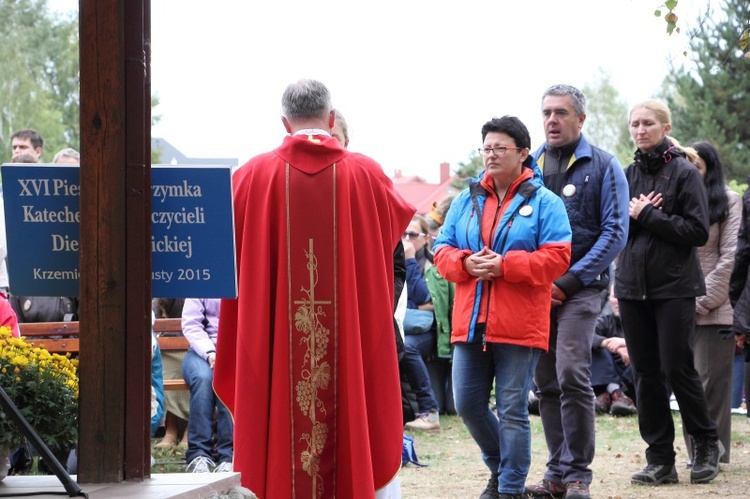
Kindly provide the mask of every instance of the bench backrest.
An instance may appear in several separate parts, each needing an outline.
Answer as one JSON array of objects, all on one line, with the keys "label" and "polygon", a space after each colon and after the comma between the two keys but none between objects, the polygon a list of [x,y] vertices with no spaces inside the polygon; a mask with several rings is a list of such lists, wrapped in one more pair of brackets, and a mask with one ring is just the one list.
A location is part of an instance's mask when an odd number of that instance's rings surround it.
[{"label": "bench backrest", "polygon": [[[79,353],[79,322],[75,321],[65,322],[19,323],[21,335],[37,346],[43,347],[53,353],[65,354],[66,353]],[[161,350],[172,351],[186,350],[190,347],[188,341],[182,336],[181,319],[157,319],[154,324],[154,330]],[[169,336],[162,336],[165,334],[173,334]]]}]

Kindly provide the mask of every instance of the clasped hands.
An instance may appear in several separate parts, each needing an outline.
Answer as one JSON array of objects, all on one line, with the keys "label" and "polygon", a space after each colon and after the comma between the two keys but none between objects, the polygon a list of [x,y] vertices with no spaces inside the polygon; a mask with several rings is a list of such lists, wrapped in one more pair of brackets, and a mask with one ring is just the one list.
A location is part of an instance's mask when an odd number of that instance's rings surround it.
[{"label": "clasped hands", "polygon": [[482,250],[469,256],[465,260],[465,267],[467,272],[471,275],[477,277],[478,281],[490,280],[496,277],[502,277],[503,273],[502,268],[502,256],[485,246]]},{"label": "clasped hands", "polygon": [[632,219],[637,219],[644,207],[649,204],[653,205],[655,208],[660,209],[663,201],[663,197],[661,193],[656,193],[653,191],[646,195],[642,194],[638,197],[633,197],[629,203],[629,214]]}]

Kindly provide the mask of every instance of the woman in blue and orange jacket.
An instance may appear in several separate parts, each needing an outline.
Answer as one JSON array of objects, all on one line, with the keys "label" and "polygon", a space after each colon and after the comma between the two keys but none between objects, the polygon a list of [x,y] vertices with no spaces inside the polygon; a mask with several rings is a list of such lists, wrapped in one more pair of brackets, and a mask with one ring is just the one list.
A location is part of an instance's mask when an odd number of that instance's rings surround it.
[{"label": "woman in blue and orange jacket", "polygon": [[[448,280],[456,283],[451,342],[454,346],[453,378],[456,409],[480,448],[491,475],[486,491],[521,495],[530,464],[530,430],[527,399],[539,354],[548,349],[551,294],[552,283],[569,269],[571,253],[571,230],[565,208],[560,198],[544,187],[540,171],[529,154],[530,136],[524,124],[514,116],[490,119],[482,128],[483,146],[479,151],[484,157],[485,171],[457,196],[447,214],[445,223],[436,240],[434,261],[440,273]],[[499,421],[489,408],[489,400],[494,380]]]}]

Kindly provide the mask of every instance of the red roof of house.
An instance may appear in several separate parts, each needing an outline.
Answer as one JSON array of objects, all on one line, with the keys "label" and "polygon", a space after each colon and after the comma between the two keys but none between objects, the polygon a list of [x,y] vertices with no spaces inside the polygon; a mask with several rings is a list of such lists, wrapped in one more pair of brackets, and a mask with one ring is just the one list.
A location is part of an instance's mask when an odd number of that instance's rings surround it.
[{"label": "red roof of house", "polygon": [[450,173],[450,165],[446,162],[440,163],[440,184],[427,183],[424,179],[418,176],[403,176],[400,170],[396,170],[392,180],[395,188],[403,198],[415,207],[418,214],[426,215],[431,211],[433,204],[442,200],[446,197],[456,195],[461,190],[455,188],[450,185],[457,176]]},{"label": "red roof of house", "polygon": [[440,184],[432,184],[421,181],[414,181],[406,183],[398,182],[394,181],[394,186],[397,192],[407,201],[415,207],[418,214],[428,214],[432,208],[433,203],[441,201],[445,197],[457,194],[460,191],[449,184],[456,178],[452,177]]}]

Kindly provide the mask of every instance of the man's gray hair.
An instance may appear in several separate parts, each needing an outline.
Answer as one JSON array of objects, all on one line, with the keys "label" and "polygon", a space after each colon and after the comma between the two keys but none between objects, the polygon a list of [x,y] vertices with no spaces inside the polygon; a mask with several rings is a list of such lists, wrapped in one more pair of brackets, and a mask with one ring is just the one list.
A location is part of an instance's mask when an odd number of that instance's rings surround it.
[{"label": "man's gray hair", "polygon": [[570,85],[564,84],[558,84],[550,87],[545,91],[542,97],[542,101],[549,95],[560,96],[571,95],[573,106],[578,115],[586,114],[586,98],[580,90]]},{"label": "man's gray hair", "polygon": [[308,79],[303,79],[289,85],[284,92],[282,98],[282,111],[284,116],[288,119],[302,119],[321,118],[326,116],[333,108],[330,93],[326,86],[319,81]]},{"label": "man's gray hair", "polygon": [[72,148],[66,148],[61,150],[55,154],[53,159],[53,163],[57,163],[61,158],[68,157],[80,162],[80,153]]},{"label": "man's gray hair", "polygon": [[340,126],[345,140],[349,139],[348,125],[345,118],[340,111],[336,110],[335,123]]}]

